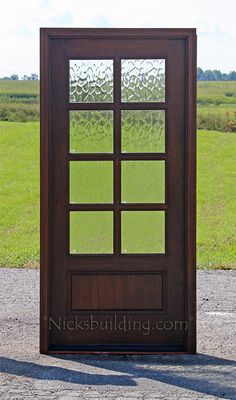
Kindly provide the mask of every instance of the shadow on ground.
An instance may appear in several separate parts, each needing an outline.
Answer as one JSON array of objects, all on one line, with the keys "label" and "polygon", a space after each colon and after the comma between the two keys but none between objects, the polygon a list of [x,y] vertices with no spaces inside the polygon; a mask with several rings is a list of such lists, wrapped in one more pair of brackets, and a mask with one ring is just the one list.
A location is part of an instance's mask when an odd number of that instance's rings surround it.
[{"label": "shadow on ground", "polygon": [[[21,361],[6,357],[0,357],[0,372],[42,380],[59,381],[83,385],[100,386],[104,385],[117,386],[137,386],[137,379],[147,379],[163,383],[177,387],[194,391],[204,394],[222,396],[226,398],[233,398],[234,388],[235,377],[233,376],[236,363],[232,360],[199,354],[194,356],[108,356],[103,355],[99,356],[82,356],[70,355],[48,356],[49,362],[51,358],[70,361],[73,365],[68,368],[57,366],[47,366],[41,365],[31,362]],[[95,367],[96,373],[91,372],[91,367]],[[90,369],[89,372],[84,372],[89,365]],[[98,372],[100,367],[101,373]]]}]

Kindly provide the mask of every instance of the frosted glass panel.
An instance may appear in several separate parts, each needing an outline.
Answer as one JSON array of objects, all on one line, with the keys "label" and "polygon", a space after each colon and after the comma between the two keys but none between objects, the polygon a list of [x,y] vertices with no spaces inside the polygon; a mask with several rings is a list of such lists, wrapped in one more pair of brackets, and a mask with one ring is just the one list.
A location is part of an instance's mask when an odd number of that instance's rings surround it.
[{"label": "frosted glass panel", "polygon": [[145,254],[152,253],[165,253],[165,211],[122,211],[121,227],[122,231],[121,230],[122,235],[121,239],[122,253],[126,254],[133,253],[141,253]]},{"label": "frosted glass panel", "polygon": [[70,254],[109,254],[113,253],[113,212],[107,211],[78,211],[70,213]]},{"label": "frosted glass panel", "polygon": [[107,102],[113,102],[113,60],[70,60],[70,102],[94,103]]},{"label": "frosted glass panel", "polygon": [[125,59],[121,61],[121,86],[122,102],[165,102],[165,59]]},{"label": "frosted glass panel", "polygon": [[165,161],[122,161],[122,177],[122,202],[131,203],[161,203],[165,202]]},{"label": "frosted glass panel", "polygon": [[70,203],[113,203],[113,161],[70,161]]},{"label": "frosted glass panel", "polygon": [[113,111],[101,110],[103,111],[70,111],[70,152],[73,153],[113,153]]},{"label": "frosted glass panel", "polygon": [[122,152],[165,152],[165,110],[121,110],[121,130]]}]

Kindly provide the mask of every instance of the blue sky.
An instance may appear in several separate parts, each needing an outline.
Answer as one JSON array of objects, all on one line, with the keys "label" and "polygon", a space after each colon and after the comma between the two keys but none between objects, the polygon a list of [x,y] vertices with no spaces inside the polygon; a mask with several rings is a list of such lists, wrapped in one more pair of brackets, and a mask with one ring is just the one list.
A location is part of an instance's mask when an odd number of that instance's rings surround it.
[{"label": "blue sky", "polygon": [[165,27],[196,27],[198,35],[198,65],[205,69],[219,69],[225,72],[236,70],[236,24],[235,20],[236,10],[236,0],[121,0],[117,1],[107,0],[10,0],[1,2],[0,23],[0,76],[8,75],[14,73],[21,75],[33,72],[39,73],[39,27],[154,27],[158,28]]}]

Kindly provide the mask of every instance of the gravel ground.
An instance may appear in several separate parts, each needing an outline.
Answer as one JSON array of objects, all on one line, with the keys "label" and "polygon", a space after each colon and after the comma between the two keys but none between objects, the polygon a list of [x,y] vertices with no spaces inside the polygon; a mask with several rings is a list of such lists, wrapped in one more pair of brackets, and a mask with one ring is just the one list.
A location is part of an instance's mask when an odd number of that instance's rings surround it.
[{"label": "gravel ground", "polygon": [[71,399],[112,399],[116,400],[147,399],[236,399],[235,352],[236,345],[235,336],[235,311],[236,271],[198,271],[198,354],[193,356],[52,356],[40,355],[38,351],[38,330],[39,274],[38,270],[8,269],[0,269],[1,290],[0,295],[0,399],[13,399],[17,400],[30,399],[58,399],[62,400]]}]

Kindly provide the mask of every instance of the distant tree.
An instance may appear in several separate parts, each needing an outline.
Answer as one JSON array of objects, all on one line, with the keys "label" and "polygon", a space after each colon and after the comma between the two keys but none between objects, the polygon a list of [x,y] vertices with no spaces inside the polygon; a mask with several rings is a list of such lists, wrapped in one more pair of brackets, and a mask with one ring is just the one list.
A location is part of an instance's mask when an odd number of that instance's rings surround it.
[{"label": "distant tree", "polygon": [[199,66],[197,69],[197,80],[203,80],[204,72]]},{"label": "distant tree", "polygon": [[[219,70],[205,70],[205,72],[202,68],[198,67],[197,70],[197,80],[200,81],[236,81],[236,71],[232,71],[227,74],[228,73],[223,73]],[[35,81],[39,80],[39,76],[35,73],[32,73],[29,75],[24,74],[20,79],[25,80],[30,80]],[[12,74],[10,77],[6,76],[2,78],[0,78],[2,80],[19,80],[19,76],[16,74]]]},{"label": "distant tree", "polygon": [[211,81],[216,80],[214,79],[214,75],[213,71],[209,70],[205,70],[204,75],[204,80]]},{"label": "distant tree", "polygon": [[221,80],[222,74],[220,70],[214,70],[212,71],[213,73],[214,80],[219,81]]},{"label": "distant tree", "polygon": [[34,81],[39,79],[38,75],[35,73],[31,73],[31,75],[24,75],[22,76],[22,80],[32,80]]},{"label": "distant tree", "polygon": [[30,80],[34,80],[34,81],[39,79],[38,75],[35,73],[31,73]]},{"label": "distant tree", "polygon": [[222,73],[222,79],[220,80],[225,81],[229,80],[228,79],[228,74],[224,73]]},{"label": "distant tree", "polygon": [[227,73],[223,73],[219,70],[202,70],[199,66],[197,69],[197,80],[204,81],[232,81],[236,80],[236,71],[231,71],[228,75]]},{"label": "distant tree", "polygon": [[236,71],[232,71],[228,74],[228,78],[231,82],[232,81],[236,80]]}]

